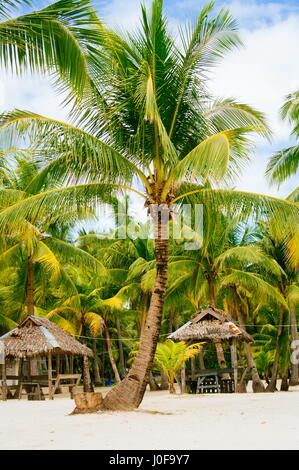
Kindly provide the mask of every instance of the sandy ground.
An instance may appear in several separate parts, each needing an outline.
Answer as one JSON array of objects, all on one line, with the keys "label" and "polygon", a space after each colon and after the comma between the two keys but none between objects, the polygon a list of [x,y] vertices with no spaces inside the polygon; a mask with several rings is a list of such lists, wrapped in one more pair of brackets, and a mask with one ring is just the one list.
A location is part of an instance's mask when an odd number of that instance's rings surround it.
[{"label": "sandy ground", "polygon": [[109,450],[142,449],[158,450],[193,449],[299,449],[299,387],[288,392],[277,392],[273,394],[258,394],[170,395],[166,392],[147,392],[139,411],[130,413],[112,413],[69,416],[74,407],[73,401],[68,398],[57,398],[53,401],[42,401],[10,400],[6,402],[0,402],[0,449],[105,449]]}]

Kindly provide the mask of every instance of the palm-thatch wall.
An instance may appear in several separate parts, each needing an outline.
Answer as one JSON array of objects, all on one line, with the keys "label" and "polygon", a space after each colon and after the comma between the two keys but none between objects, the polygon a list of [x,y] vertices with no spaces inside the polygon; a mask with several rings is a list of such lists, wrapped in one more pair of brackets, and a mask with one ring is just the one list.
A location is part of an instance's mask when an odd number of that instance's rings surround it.
[{"label": "palm-thatch wall", "polygon": [[79,342],[66,332],[47,319],[34,316],[29,316],[16,328],[3,336],[0,339],[4,344],[6,357],[22,358],[29,357],[45,356],[51,353],[52,355],[59,354],[63,354],[87,356],[92,356],[92,351],[84,345]]},{"label": "palm-thatch wall", "polygon": [[211,306],[200,311],[189,321],[169,336],[168,338],[178,341],[194,342],[196,341],[219,342],[230,342],[234,339],[240,341],[253,342],[252,338],[245,330],[238,326],[232,318],[224,311]]}]

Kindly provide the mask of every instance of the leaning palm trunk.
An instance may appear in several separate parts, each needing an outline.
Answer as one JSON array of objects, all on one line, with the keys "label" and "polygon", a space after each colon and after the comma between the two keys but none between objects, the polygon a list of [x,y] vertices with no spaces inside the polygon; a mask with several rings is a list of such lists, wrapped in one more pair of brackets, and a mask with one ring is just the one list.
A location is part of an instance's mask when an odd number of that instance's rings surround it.
[{"label": "leaning palm trunk", "polygon": [[271,379],[269,384],[266,389],[266,392],[275,392],[276,388],[278,371],[278,358],[276,353],[272,368],[271,375]]},{"label": "leaning palm trunk", "polygon": [[245,343],[244,348],[245,348],[245,352],[248,364],[251,369],[252,375],[252,389],[254,393],[261,393],[265,391],[265,387],[263,384],[262,380],[261,380],[255,364],[250,346],[248,343]]},{"label": "leaning palm trunk", "polygon": [[280,324],[277,337],[277,341],[274,360],[271,373],[271,379],[269,384],[266,389],[266,392],[275,392],[277,383],[278,372],[279,368],[279,356],[280,350],[279,352],[280,347],[279,342],[281,336],[283,332],[283,328],[285,316],[285,311],[283,308],[280,313]]},{"label": "leaning palm trunk", "polygon": [[114,358],[111,343],[111,339],[109,334],[109,330],[107,326],[105,326],[105,330],[106,338],[108,353],[112,369],[115,377],[115,381],[118,382],[122,381],[121,380],[116,364]]},{"label": "leaning palm trunk", "polygon": [[119,352],[120,362],[121,374],[122,378],[124,378],[126,374],[125,361],[124,354],[123,345],[121,337],[121,327],[119,318],[116,318],[117,335]]},{"label": "leaning palm trunk", "polygon": [[[297,324],[296,314],[294,309],[291,309],[290,312],[291,335],[291,337],[292,342],[294,341],[298,341],[298,337]],[[295,364],[291,363],[291,375],[289,385],[298,385],[299,382],[298,365],[299,364]]]},{"label": "leaning palm trunk", "polygon": [[286,373],[282,378],[280,391],[288,391],[289,387],[288,373]]},{"label": "leaning palm trunk", "polygon": [[[265,388],[261,379],[258,373],[253,357],[250,345],[247,343],[245,343],[244,346],[246,356],[248,364],[251,369],[252,373],[252,388],[254,393],[261,393],[265,391]],[[245,323],[243,313],[237,304],[237,300],[235,303],[235,308],[237,315],[238,321],[242,329],[246,331]],[[236,290],[234,287],[234,292],[237,299],[237,295]]]},{"label": "leaning palm trunk", "polygon": [[139,406],[143,398],[153,363],[161,325],[164,297],[167,283],[168,261],[168,251],[167,226],[162,225],[161,216],[159,212],[155,226],[156,272],[156,276],[148,314],[144,328],[142,333],[140,347],[132,367],[125,379],[117,386],[112,389],[106,396],[104,400],[104,404],[105,408],[113,410],[124,410],[133,409]]},{"label": "leaning palm trunk", "polygon": [[[217,359],[219,365],[221,369],[226,369],[227,367],[226,361],[225,359],[224,350],[221,342],[216,340],[215,344]],[[212,307],[216,308],[216,297],[214,281],[215,282],[215,275],[211,275],[206,278],[207,279],[209,290],[210,303]],[[228,379],[230,378],[229,374],[225,373],[224,373],[222,374],[221,375],[222,379]]]}]

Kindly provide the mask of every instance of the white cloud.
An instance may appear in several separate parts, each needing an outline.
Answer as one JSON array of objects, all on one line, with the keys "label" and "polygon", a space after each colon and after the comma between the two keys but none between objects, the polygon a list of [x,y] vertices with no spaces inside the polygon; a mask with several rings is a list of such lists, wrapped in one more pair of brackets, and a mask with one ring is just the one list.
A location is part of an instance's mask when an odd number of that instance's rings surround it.
[{"label": "white cloud", "polygon": [[0,90],[2,91],[0,105],[0,110],[5,111],[17,108],[27,110],[58,119],[65,119],[68,111],[62,107],[61,104],[63,97],[55,92],[50,82],[47,78],[28,74],[21,78],[18,78],[1,72],[0,77]]},{"label": "white cloud", "polygon": [[[126,0],[124,3],[124,0],[109,0],[106,4],[98,3],[96,2],[98,8],[98,14],[101,19],[104,19],[105,24],[115,27],[119,27],[122,29],[131,29],[135,26],[139,24],[140,16],[141,18],[140,0]],[[141,2],[147,6],[151,4],[150,0]]]},{"label": "white cloud", "polygon": [[252,0],[243,1],[239,0],[233,0],[230,2],[225,4],[230,10],[234,16],[238,19],[239,23],[245,25],[249,29],[257,28],[264,24],[272,24],[280,22],[290,15],[295,13],[299,13],[299,4],[295,1],[291,1],[276,3],[278,2],[263,2]]},{"label": "white cloud", "polygon": [[279,114],[279,110],[287,94],[299,88],[299,63],[296,59],[298,54],[299,34],[299,15],[292,14],[286,19],[251,30],[242,29],[241,34],[245,47],[229,55],[213,73],[213,80],[210,87],[217,96],[234,96],[239,100],[254,106],[260,110],[265,112],[273,132],[273,144],[268,146],[266,152],[264,144],[258,143],[255,157],[251,165],[244,172],[240,179],[239,186],[244,189],[269,193],[269,194],[286,196],[292,189],[291,182],[286,183],[279,191],[269,187],[264,177],[267,160],[275,150],[293,144],[290,135],[291,128],[286,122],[282,122]]},{"label": "white cloud", "polygon": [[215,71],[212,86],[213,91],[219,95],[232,95],[243,101],[255,106],[262,110],[269,116],[271,125],[277,142],[289,139],[289,126],[282,123],[278,113],[287,93],[299,88],[299,62],[295,59],[298,53],[299,33],[299,15],[290,17],[276,24],[262,27],[253,31],[242,30],[241,34],[245,47],[239,50],[235,51],[220,64]]}]

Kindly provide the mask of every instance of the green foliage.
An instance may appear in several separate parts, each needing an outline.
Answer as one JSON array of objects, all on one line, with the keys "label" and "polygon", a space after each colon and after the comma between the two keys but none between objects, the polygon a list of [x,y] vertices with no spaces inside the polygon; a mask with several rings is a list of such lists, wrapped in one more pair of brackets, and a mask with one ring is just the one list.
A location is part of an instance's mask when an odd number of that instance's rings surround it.
[{"label": "green foliage", "polygon": [[172,340],[168,340],[164,343],[158,343],[155,355],[155,364],[159,369],[164,371],[167,374],[170,386],[170,391],[173,392],[173,386],[175,377],[178,371],[182,368],[186,361],[199,354],[201,348],[204,343],[195,343],[189,346],[184,343],[186,342],[173,342]]}]

